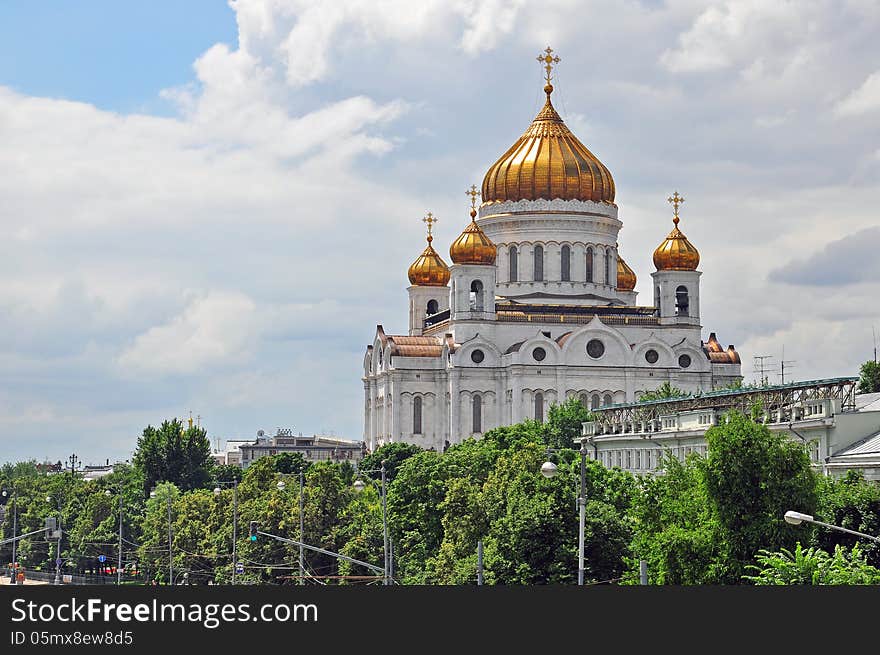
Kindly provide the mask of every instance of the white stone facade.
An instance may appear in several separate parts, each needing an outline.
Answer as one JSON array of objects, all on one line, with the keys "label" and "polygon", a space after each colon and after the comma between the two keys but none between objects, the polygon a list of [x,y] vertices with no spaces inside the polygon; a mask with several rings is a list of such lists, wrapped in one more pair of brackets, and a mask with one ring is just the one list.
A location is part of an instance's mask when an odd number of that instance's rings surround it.
[{"label": "white stone facade", "polygon": [[[614,204],[578,201],[542,200],[484,204],[477,223],[497,247],[496,265],[453,265],[449,287],[410,287],[409,335],[386,335],[380,324],[363,360],[364,440],[371,450],[385,443],[403,441],[438,450],[495,427],[547,416],[550,405],[575,395],[589,406],[635,401],[640,394],[667,382],[687,392],[716,389],[741,379],[740,360],[732,346],[723,351],[712,335],[707,343],[701,339],[699,271],[660,271],[654,274],[650,305],[636,305],[637,292],[617,290],[617,236],[622,226]],[[427,301],[439,299],[438,292],[446,294],[435,315],[427,315]]]}]

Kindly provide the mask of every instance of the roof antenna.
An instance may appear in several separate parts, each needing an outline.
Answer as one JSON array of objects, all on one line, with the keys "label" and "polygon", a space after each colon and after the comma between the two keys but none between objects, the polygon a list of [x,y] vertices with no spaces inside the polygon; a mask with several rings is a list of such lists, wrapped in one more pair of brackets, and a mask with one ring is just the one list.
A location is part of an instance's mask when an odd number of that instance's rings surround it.
[{"label": "roof antenna", "polygon": [[875,326],[872,325],[873,345],[873,358],[875,365],[877,362],[877,342],[876,331]]}]

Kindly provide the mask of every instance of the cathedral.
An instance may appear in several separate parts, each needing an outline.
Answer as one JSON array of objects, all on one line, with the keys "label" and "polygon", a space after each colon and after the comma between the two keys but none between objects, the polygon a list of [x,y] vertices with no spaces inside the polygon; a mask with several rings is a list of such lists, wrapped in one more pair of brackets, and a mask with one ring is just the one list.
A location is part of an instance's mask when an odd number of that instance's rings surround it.
[{"label": "cathedral", "polygon": [[532,419],[543,421],[551,405],[575,396],[590,409],[633,401],[666,382],[687,392],[709,391],[741,380],[741,360],[733,345],[724,348],[713,333],[701,340],[699,252],[679,228],[680,195],[671,195],[673,228],[654,252],[650,305],[637,304],[636,276],[619,253],[618,235],[622,225],[615,202],[615,183],[609,170],[566,126],[551,103],[553,65],[559,61],[549,48],[538,57],[546,72],[546,103],[520,138],[486,171],[480,191],[471,186],[471,219],[449,248],[450,266],[433,247],[433,215],[427,214],[427,246],[409,268],[409,334],[387,335],[379,324],[363,361],[364,442],[372,450],[385,443],[402,441],[437,451],[493,428]]}]

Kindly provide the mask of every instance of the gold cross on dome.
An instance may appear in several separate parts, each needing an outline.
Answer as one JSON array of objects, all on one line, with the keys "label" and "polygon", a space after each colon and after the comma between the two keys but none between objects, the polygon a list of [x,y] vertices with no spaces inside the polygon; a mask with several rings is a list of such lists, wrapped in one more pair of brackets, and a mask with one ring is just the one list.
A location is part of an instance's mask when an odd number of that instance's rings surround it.
[{"label": "gold cross on dome", "polygon": [[471,196],[471,208],[476,210],[476,200],[480,193],[477,189],[476,185],[472,185],[469,190],[465,191],[466,195]]},{"label": "gold cross on dome", "polygon": [[432,226],[439,220],[434,217],[430,210],[422,220],[427,225],[428,237],[429,241],[432,240]]},{"label": "gold cross on dome", "polygon": [[681,204],[685,201],[684,197],[680,196],[676,190],[667,200],[669,203],[673,204],[674,212],[674,222],[677,223],[679,219],[678,212],[680,204]]},{"label": "gold cross on dome", "polygon": [[562,60],[557,56],[553,55],[553,50],[548,46],[545,51],[536,58],[538,62],[541,62],[546,71],[545,80],[550,85],[553,65],[557,64]]}]

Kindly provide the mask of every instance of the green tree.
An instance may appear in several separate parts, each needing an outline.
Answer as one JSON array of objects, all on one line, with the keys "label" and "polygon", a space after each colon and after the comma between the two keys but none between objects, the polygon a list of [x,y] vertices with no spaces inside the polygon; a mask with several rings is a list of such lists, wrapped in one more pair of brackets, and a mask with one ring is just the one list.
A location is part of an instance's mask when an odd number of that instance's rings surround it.
[{"label": "green tree", "polygon": [[684,462],[668,453],[660,462],[661,475],[640,477],[632,513],[634,522],[633,554],[627,579],[630,584],[638,583],[639,559],[647,561],[649,583],[679,585],[715,584],[726,578],[727,545],[706,485],[706,459],[696,453],[691,453]]},{"label": "green tree", "polygon": [[195,426],[186,428],[176,419],[162,422],[160,427],[147,426],[139,439],[133,462],[143,479],[143,488],[146,495],[159,482],[170,482],[183,491],[206,487],[213,478],[213,461],[211,457],[211,448],[205,429]]},{"label": "green tree", "polygon": [[[825,522],[867,534],[880,536],[880,484],[865,480],[861,473],[849,470],[843,478],[819,477],[818,490],[819,501],[816,515]],[[839,544],[849,549],[859,542],[867,562],[874,566],[880,567],[880,544],[835,530],[814,527],[814,538],[812,543],[827,552],[832,552]]]},{"label": "green tree", "polygon": [[643,392],[639,397],[639,401],[648,401],[684,397],[689,395],[682,390],[673,386],[667,381],[661,384],[658,388],[652,391]]},{"label": "green tree", "polygon": [[560,404],[553,403],[549,408],[546,430],[546,438],[548,445],[554,448],[574,448],[576,440],[582,436],[582,423],[592,420],[592,413],[580,401],[578,397],[570,397]]},{"label": "green tree", "polygon": [[813,547],[805,549],[799,541],[793,551],[784,548],[774,552],[762,549],[755,558],[757,563],[745,567],[755,575],[743,575],[744,579],[758,585],[880,585],[880,569],[869,565],[857,544],[849,550],[840,545],[835,546],[833,555]]},{"label": "green tree", "polygon": [[858,393],[875,393],[880,392],[880,363],[872,360],[868,360],[860,367],[860,377],[857,389]]},{"label": "green tree", "polygon": [[402,442],[393,442],[381,446],[367,456],[359,463],[358,470],[375,471],[365,475],[377,480],[382,475],[378,472],[385,460],[386,482],[390,483],[396,477],[399,467],[409,458],[423,451],[419,446]]},{"label": "green tree", "polygon": [[775,550],[794,547],[800,534],[783,520],[784,512],[793,507],[812,514],[817,506],[816,478],[806,447],[779,433],[772,433],[766,426],[736,412],[728,412],[720,424],[707,430],[708,454],[705,471],[706,486],[709,500],[722,527],[729,554],[729,574],[726,582],[736,583],[760,549]]}]

